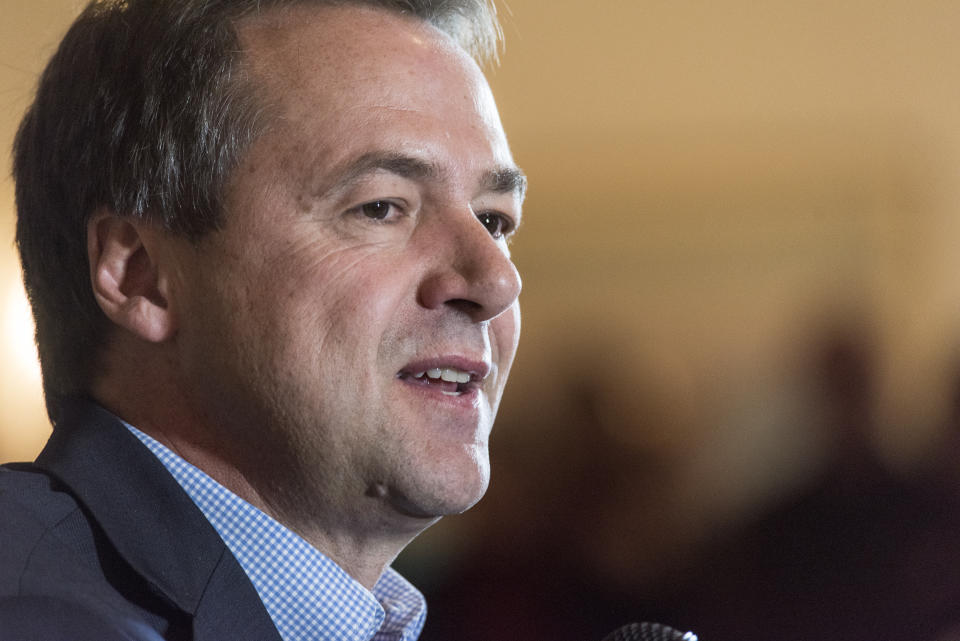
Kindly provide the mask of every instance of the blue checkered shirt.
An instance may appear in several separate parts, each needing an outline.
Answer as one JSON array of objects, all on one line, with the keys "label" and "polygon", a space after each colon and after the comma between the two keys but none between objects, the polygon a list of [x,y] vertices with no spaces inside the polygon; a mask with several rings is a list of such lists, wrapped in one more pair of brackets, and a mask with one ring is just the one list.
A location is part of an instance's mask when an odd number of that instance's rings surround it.
[{"label": "blue checkered shirt", "polygon": [[425,622],[426,604],[421,593],[390,567],[385,571],[371,593],[327,557],[280,523],[237,496],[154,439],[131,426],[126,426],[153,452],[187,493],[217,531],[250,579],[280,635],[284,641],[414,641],[419,635]]}]

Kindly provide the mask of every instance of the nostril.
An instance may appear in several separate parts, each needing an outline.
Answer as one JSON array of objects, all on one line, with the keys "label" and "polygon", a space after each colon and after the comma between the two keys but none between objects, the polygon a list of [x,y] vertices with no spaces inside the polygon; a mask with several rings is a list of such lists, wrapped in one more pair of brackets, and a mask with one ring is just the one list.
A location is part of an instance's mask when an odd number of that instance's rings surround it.
[{"label": "nostril", "polygon": [[460,311],[471,315],[482,309],[482,305],[479,303],[468,299],[456,298],[457,299],[452,299],[445,302],[446,305]]}]

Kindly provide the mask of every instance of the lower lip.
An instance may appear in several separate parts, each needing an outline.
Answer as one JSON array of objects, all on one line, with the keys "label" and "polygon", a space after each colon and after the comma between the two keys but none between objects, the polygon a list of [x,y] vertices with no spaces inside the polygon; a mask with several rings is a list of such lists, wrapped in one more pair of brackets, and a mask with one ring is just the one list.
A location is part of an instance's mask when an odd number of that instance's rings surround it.
[{"label": "lower lip", "polygon": [[467,409],[473,409],[478,406],[481,392],[479,386],[472,386],[468,389],[457,394],[444,393],[439,386],[422,382],[417,379],[408,377],[399,379],[406,387],[437,403]]}]

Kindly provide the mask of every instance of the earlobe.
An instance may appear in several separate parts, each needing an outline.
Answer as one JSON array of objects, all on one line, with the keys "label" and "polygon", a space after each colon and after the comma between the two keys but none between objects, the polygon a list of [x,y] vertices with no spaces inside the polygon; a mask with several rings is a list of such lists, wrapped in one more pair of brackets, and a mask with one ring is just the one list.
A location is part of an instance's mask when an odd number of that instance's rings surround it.
[{"label": "earlobe", "polygon": [[143,340],[156,343],[166,341],[176,333],[176,323],[167,284],[159,267],[157,252],[151,241],[155,238],[146,222],[120,217],[108,211],[97,211],[89,220],[87,230],[87,245],[91,284],[95,299],[106,316],[115,324],[122,327]]}]

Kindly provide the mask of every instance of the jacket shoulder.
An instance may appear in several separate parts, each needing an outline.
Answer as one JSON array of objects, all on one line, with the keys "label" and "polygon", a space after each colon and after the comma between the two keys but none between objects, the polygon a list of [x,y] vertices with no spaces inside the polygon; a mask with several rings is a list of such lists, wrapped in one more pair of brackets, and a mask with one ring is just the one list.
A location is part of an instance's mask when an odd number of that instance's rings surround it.
[{"label": "jacket shoulder", "polygon": [[0,597],[0,628],[3,632],[3,639],[45,641],[164,641],[157,631],[133,620],[110,621],[75,602],[52,597],[30,596],[15,597]]},{"label": "jacket shoulder", "polygon": [[5,596],[18,593],[20,580],[37,551],[54,533],[58,525],[78,511],[79,507],[73,497],[55,487],[56,482],[31,464],[9,464],[0,466],[0,539],[3,543],[0,547],[0,595]]},{"label": "jacket shoulder", "polygon": [[[22,630],[18,638],[58,641],[62,639],[160,639],[159,630],[168,629],[168,616],[158,615],[157,608],[167,610],[150,596],[141,578],[129,569],[71,493],[58,482],[32,464],[9,464],[0,467],[0,631]],[[153,602],[155,607],[143,608],[134,601]],[[75,632],[90,631],[93,636],[76,637]]]}]

